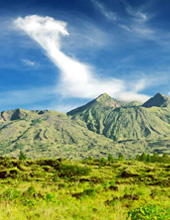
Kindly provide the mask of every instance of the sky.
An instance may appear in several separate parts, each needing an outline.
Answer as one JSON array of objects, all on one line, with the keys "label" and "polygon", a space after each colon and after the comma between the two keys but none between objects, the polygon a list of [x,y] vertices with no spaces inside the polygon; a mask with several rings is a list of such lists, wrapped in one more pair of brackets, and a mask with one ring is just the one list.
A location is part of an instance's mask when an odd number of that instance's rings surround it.
[{"label": "sky", "polygon": [[7,0],[5,1],[0,1],[0,111],[9,110],[19,108],[30,110],[44,109],[55,110],[62,112],[66,112],[79,106],[85,104],[103,93],[107,93],[112,97],[119,100],[128,101],[139,101],[142,103],[159,92],[170,97],[170,13],[170,2],[167,0],[162,1],[158,0],[104,0],[31,0],[27,1],[19,0]]}]

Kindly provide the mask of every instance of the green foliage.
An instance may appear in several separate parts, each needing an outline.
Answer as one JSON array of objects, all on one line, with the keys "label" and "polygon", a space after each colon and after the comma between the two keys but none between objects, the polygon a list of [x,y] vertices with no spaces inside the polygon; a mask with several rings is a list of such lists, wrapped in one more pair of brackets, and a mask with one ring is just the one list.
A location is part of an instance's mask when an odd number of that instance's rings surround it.
[{"label": "green foliage", "polygon": [[108,156],[108,160],[109,162],[113,162],[114,160],[113,156],[109,153]]},{"label": "green foliage", "polygon": [[6,190],[6,191],[1,194],[1,197],[6,199],[9,200],[14,200],[21,197],[22,196],[22,192],[14,188],[10,187]]},{"label": "green foliage", "polygon": [[151,219],[160,220],[166,220],[170,219],[170,206],[168,206],[168,207],[158,202],[157,204],[152,203],[150,204],[144,205],[134,209],[128,212],[128,215],[127,220],[130,218],[132,220],[153,220]]},{"label": "green foliage", "polygon": [[19,159],[20,160],[26,160],[27,158],[25,154],[21,151],[20,150]]},{"label": "green foliage", "polygon": [[98,166],[98,169],[102,169],[102,167],[100,163]]},{"label": "green foliage", "polygon": [[70,177],[68,178],[80,176],[85,176],[89,174],[91,170],[90,168],[82,167],[81,167],[77,165],[73,165],[61,164],[59,169],[58,171],[58,175],[61,177]]},{"label": "green foliage", "polygon": [[120,153],[118,157],[119,162],[120,161],[124,161],[125,159],[123,155],[123,154]]},{"label": "green foliage", "polygon": [[91,187],[92,188],[88,188],[83,191],[83,195],[88,196],[95,196],[96,194],[95,188]]},{"label": "green foliage", "polygon": [[46,200],[45,198],[46,202],[54,202],[55,203],[56,202],[56,198],[54,194],[52,193],[48,193],[46,196]]},{"label": "green foliage", "polygon": [[165,152],[162,156],[158,156],[160,155],[156,152],[154,152],[153,155],[148,154],[144,153],[141,155],[137,154],[136,156],[136,160],[146,162],[150,162],[154,163],[155,162],[166,163],[170,163],[170,156],[166,153]]},{"label": "green foliage", "polygon": [[31,125],[32,126],[42,122],[43,121],[47,119],[44,118],[39,118],[32,120]]},{"label": "green foliage", "polygon": [[108,182],[105,182],[103,185],[104,188],[107,189],[112,186],[115,187],[116,185],[114,180],[113,179]]},{"label": "green foliage", "polygon": [[[116,219],[123,220],[127,219],[138,220],[168,220],[170,213],[169,201],[170,193],[170,188],[169,177],[170,173],[169,164],[157,163],[153,163],[131,160],[120,161],[116,159],[111,163],[105,158],[102,165],[100,159],[96,159],[83,161],[72,161],[61,159],[54,159],[24,160],[20,160],[13,158],[0,158],[0,214],[3,220],[12,219],[53,219]],[[168,158],[166,154],[160,157]],[[10,167],[7,167],[8,161],[10,161]],[[103,169],[97,169],[100,164]],[[89,173],[87,169],[91,168]],[[15,170],[17,175],[11,176],[15,174]]]},{"label": "green foliage", "polygon": [[107,163],[109,161],[105,158],[101,158],[100,161],[101,165],[103,165]]},{"label": "green foliage", "polygon": [[58,173],[56,172],[53,176],[53,180],[54,182],[58,182]]},{"label": "green foliage", "polygon": [[34,187],[32,186],[30,186],[27,191],[29,195],[32,195],[36,193],[36,191]]}]

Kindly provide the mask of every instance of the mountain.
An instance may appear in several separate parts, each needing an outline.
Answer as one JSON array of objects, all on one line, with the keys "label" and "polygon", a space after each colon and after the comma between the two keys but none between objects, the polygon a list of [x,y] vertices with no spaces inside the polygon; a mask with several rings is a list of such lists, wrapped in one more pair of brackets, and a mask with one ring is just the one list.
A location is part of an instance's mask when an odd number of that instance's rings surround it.
[{"label": "mountain", "polygon": [[112,98],[105,95],[98,97],[103,100],[101,104],[96,101],[98,98],[91,102],[84,106],[67,113],[71,115],[73,120],[81,120],[85,122],[88,129],[112,139],[117,141],[128,140],[133,140],[144,139],[148,140],[157,138],[158,136],[162,138],[170,135],[170,125],[168,120],[166,117],[170,116],[170,111],[165,110],[169,112],[167,116],[164,112],[163,114],[165,118],[161,117],[159,108],[153,110],[146,108],[144,106],[129,106],[121,107],[117,107],[119,106],[115,100],[112,102],[116,103],[114,106],[108,105],[108,99],[110,104],[112,99]]},{"label": "mountain", "polygon": [[100,112],[100,109],[101,107],[105,109],[106,110],[107,108],[111,108],[112,109],[116,108],[120,106],[118,102],[110,97],[108,94],[105,93],[101,95],[97,97],[97,98],[90,102],[85,105],[84,105],[73,110],[67,113],[69,115],[74,115],[78,113],[90,110],[90,111],[94,109],[98,109]]},{"label": "mountain", "polygon": [[147,108],[155,106],[160,107],[170,107],[170,98],[160,93],[158,93],[153,97],[148,100],[148,101],[143,104],[143,107],[147,107]]},{"label": "mountain", "polygon": [[98,157],[106,157],[110,153],[115,156],[122,152],[126,157],[133,157],[138,153],[146,152],[151,153],[155,151],[159,153],[170,153],[170,117],[169,98],[159,93],[142,105],[140,103],[132,102],[130,103],[117,101],[105,93],[85,105],[75,109],[65,114],[54,111],[45,110],[43,111],[29,111],[22,109],[18,109],[0,112],[0,156],[18,156],[21,149],[28,157],[34,158],[47,157],[64,157],[72,159],[78,159],[85,158],[89,156]]},{"label": "mountain", "polygon": [[87,129],[85,123],[81,121],[75,121],[70,118],[65,114],[54,111],[29,111],[21,109],[15,109],[17,110],[5,111],[0,114],[0,155],[17,156],[21,149],[29,157],[33,158],[48,157],[64,157],[78,159],[90,156],[101,157],[108,154],[108,148],[114,154],[116,155],[116,147],[113,141],[101,135],[95,133]]}]

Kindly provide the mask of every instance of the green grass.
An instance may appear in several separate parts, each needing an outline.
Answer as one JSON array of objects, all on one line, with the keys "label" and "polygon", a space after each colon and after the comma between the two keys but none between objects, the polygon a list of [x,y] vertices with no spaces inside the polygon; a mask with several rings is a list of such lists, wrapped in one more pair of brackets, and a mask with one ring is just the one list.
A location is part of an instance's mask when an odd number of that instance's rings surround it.
[{"label": "green grass", "polygon": [[82,219],[87,220],[91,219],[114,220],[125,220],[126,218],[134,220],[147,219],[168,220],[170,213],[170,184],[169,180],[170,174],[169,164],[163,163],[149,163],[131,160],[127,161],[119,161],[115,159],[112,161],[89,158],[81,161],[73,161],[65,159],[56,159],[22,160],[6,158],[0,158],[0,219],[4,220],[8,219],[15,220],[21,219],[25,220],[48,219],[54,220],[59,219]]}]

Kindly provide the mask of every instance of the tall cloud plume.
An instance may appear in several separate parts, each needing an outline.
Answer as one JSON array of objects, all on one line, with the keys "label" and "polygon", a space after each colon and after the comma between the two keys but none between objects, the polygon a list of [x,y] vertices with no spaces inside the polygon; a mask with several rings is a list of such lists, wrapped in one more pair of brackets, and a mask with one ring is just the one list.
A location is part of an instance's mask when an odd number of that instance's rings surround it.
[{"label": "tall cloud plume", "polygon": [[137,93],[136,89],[131,91],[127,90],[126,83],[122,80],[117,79],[113,78],[104,79],[99,79],[97,75],[90,66],[68,56],[62,51],[61,46],[61,36],[70,36],[66,28],[68,24],[62,21],[55,20],[50,17],[42,17],[35,15],[31,16],[27,16],[24,18],[19,17],[13,22],[17,28],[22,30],[40,45],[46,51],[47,55],[54,63],[59,69],[61,74],[60,81],[58,84],[57,89],[62,95],[70,97],[89,98],[93,98],[97,96],[102,93],[107,93],[116,98],[124,99],[129,100],[137,100],[144,101],[148,99],[148,96]]}]

